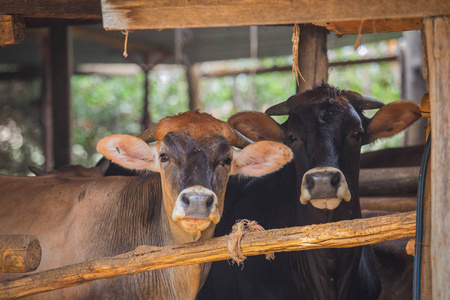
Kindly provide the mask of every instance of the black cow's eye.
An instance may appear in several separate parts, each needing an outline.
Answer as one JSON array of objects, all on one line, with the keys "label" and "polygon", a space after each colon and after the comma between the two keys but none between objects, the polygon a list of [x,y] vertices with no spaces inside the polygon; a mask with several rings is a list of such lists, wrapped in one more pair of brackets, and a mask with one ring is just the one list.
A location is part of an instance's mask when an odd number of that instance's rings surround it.
[{"label": "black cow's eye", "polygon": [[165,162],[169,161],[169,156],[167,154],[163,153],[161,153],[159,157],[161,162]]},{"label": "black cow's eye", "polygon": [[229,157],[228,157],[222,161],[221,164],[223,167],[226,166],[230,166],[232,161],[233,160]]},{"label": "black cow's eye", "polygon": [[297,139],[295,136],[291,135],[289,135],[287,139],[287,143],[292,143],[296,141]]},{"label": "black cow's eye", "polygon": [[352,138],[353,138],[359,142],[361,142],[363,133],[359,131],[356,131],[352,133]]}]

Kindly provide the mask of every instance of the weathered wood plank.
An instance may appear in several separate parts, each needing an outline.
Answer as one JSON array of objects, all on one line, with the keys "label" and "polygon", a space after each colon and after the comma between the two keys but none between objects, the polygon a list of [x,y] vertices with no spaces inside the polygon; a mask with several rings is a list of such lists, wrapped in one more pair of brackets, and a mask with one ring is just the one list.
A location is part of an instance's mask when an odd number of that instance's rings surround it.
[{"label": "weathered wood plank", "polygon": [[360,196],[379,196],[416,194],[420,167],[403,167],[399,168],[361,169],[360,174],[359,190]]},{"label": "weathered wood plank", "polygon": [[366,33],[373,33],[388,32],[399,31],[420,30],[422,23],[422,18],[399,18],[397,19],[388,19],[366,20],[343,21],[335,22],[323,22],[315,23],[314,25],[325,27],[329,30],[335,32],[339,35]]},{"label": "weathered wood plank", "polygon": [[264,25],[342,21],[369,19],[408,18],[450,14],[450,5],[449,1],[433,0],[428,1],[418,0],[384,0],[378,1],[362,0],[321,0],[315,1],[307,0],[299,1],[277,0],[218,0],[214,1],[208,0],[198,0],[194,1],[178,0],[169,1],[161,0],[148,1],[144,0],[101,0],[104,28],[108,30],[182,28],[257,25]]},{"label": "weathered wood plank", "polygon": [[41,249],[39,241],[36,237],[29,235],[0,235],[0,273],[20,273],[33,271],[37,269],[41,260]]},{"label": "weathered wood plank", "polygon": [[450,32],[450,17],[424,18],[425,47],[428,83],[431,108],[432,139],[431,182],[432,214],[431,220],[432,224],[431,235],[432,285],[433,299],[447,299],[450,294],[450,259],[450,217],[450,171],[450,107],[448,103],[450,96],[450,44],[449,40]]},{"label": "weathered wood plank", "polygon": [[[0,298],[6,298],[21,297],[77,285],[87,283],[93,280],[102,279],[134,274],[147,271],[184,265],[197,264],[221,260],[230,259],[228,247],[228,235],[203,242],[192,243],[162,247],[142,246],[133,251],[124,254],[46,271],[22,277],[17,279],[0,282]],[[358,246],[407,237],[413,237],[415,233],[415,212],[379,217],[300,227],[245,233],[241,242],[241,248],[244,255],[248,256],[268,253],[325,248],[342,248]]]},{"label": "weathered wood plank", "polygon": [[0,3],[0,11],[2,14],[15,15],[20,15],[24,17],[35,18],[51,18],[74,19],[102,19],[101,10],[101,5],[99,0],[34,0],[21,1],[15,0],[2,0]]},{"label": "weathered wood plank", "polygon": [[25,37],[25,23],[23,17],[19,16],[0,15],[0,46],[12,45],[20,43]]},{"label": "weathered wood plank", "polygon": [[328,31],[324,28],[307,24],[305,25],[300,25],[300,34],[298,52],[298,62],[300,71],[305,81],[298,77],[298,83],[297,92],[303,92],[322,82],[327,82],[328,74],[327,40]]},{"label": "weathered wood plank", "polygon": [[412,211],[416,209],[416,205],[417,199],[414,197],[361,197],[360,200],[361,205],[361,209],[364,209],[376,211],[399,212],[405,212]]},{"label": "weathered wood plank", "polygon": [[51,93],[52,97],[53,125],[53,142],[54,164],[55,169],[71,163],[72,141],[72,119],[71,96],[71,83],[73,56],[72,41],[68,27],[54,26],[50,30],[51,68],[52,89]]}]

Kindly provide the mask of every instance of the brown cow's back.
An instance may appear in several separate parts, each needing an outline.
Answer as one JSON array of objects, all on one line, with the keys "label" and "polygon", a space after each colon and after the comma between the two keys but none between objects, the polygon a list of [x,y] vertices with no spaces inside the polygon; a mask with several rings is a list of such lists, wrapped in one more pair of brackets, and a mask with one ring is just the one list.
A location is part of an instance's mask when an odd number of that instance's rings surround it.
[{"label": "brown cow's back", "polygon": [[[40,271],[130,251],[143,244],[161,246],[173,243],[169,237],[167,224],[161,223],[161,191],[159,174],[151,174],[134,177],[122,177],[118,176],[101,178],[62,178],[57,176],[25,177],[0,176],[0,234],[33,234],[40,240],[43,253],[41,263],[37,271]],[[70,288],[37,295],[37,298],[52,299],[71,298],[114,298],[118,299],[141,298],[160,299],[179,299],[196,292],[200,282],[192,282],[193,274],[201,271],[199,266],[190,266],[146,273],[109,280],[104,280]],[[0,274],[0,280],[20,276],[24,274]],[[184,296],[176,295],[178,291]]]}]

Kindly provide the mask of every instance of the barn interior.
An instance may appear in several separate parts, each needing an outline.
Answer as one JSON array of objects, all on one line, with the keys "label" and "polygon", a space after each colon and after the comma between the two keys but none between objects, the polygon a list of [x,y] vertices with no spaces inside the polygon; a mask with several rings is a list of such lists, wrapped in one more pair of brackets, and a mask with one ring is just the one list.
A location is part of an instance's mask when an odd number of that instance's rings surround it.
[{"label": "barn interior", "polygon": [[[434,262],[432,272],[430,253],[442,254],[450,248],[445,232],[449,221],[440,213],[431,221],[431,199],[434,211],[448,212],[446,197],[448,193],[448,127],[449,109],[445,103],[448,99],[449,52],[448,41],[450,5],[444,1],[393,1],[393,5],[384,2],[374,3],[362,8],[358,1],[347,1],[343,4],[335,1],[329,1],[330,9],[308,6],[307,10],[297,4],[287,4],[275,1],[265,4],[244,1],[238,13],[225,0],[212,5],[194,6],[178,0],[169,7],[160,1],[150,4],[133,5],[130,0],[127,7],[116,6],[114,1],[65,1],[49,0],[41,4],[19,3],[13,0],[0,2],[0,32],[0,83],[7,84],[6,91],[16,83],[36,86],[33,105],[37,121],[28,125],[41,128],[40,143],[44,160],[42,167],[47,170],[72,163],[73,137],[71,79],[73,75],[90,74],[116,75],[122,72],[129,74],[143,73],[146,79],[140,88],[148,102],[142,101],[143,117],[139,120],[145,128],[152,121],[149,115],[148,74],[159,65],[183,66],[188,87],[187,108],[192,109],[203,109],[198,90],[198,78],[269,72],[291,72],[293,66],[288,63],[264,68],[208,69],[198,67],[207,62],[242,59],[258,59],[293,55],[292,48],[293,25],[302,23],[298,55],[300,69],[307,82],[294,86],[290,94],[304,90],[313,83],[327,78],[331,64],[351,64],[351,61],[330,62],[328,58],[323,70],[302,69],[305,64],[304,59],[315,65],[321,65],[320,56],[324,49],[335,49],[347,46],[358,46],[359,40],[365,43],[396,39],[421,30],[422,40],[413,42],[425,51],[404,56],[386,57],[363,63],[378,63],[384,60],[400,62],[408,70],[410,79],[402,78],[402,97],[419,102],[425,93],[429,92],[433,145],[433,175],[428,174],[429,184],[424,211],[423,243],[432,246],[422,248],[420,291],[421,299],[439,299],[450,285],[437,279],[446,277],[450,271],[449,264]],[[26,102],[20,102],[21,93],[13,94],[16,98],[0,97],[1,122],[11,116],[11,107],[31,106]],[[409,135],[414,137],[404,145],[424,144],[427,119]],[[4,140],[0,145],[4,161],[10,155],[12,145]],[[415,205],[415,189],[406,193],[409,203]],[[436,20],[443,29],[439,32],[434,26]],[[435,230],[435,242],[431,242],[431,230]],[[418,174],[414,174],[413,185],[417,184]],[[132,13],[123,15],[123,9],[129,9]],[[331,32],[323,37],[324,27]],[[424,66],[425,80],[422,76],[422,61]],[[219,6],[223,14],[216,13]],[[124,56],[125,47],[128,57]],[[10,172],[10,168],[1,173]]]}]

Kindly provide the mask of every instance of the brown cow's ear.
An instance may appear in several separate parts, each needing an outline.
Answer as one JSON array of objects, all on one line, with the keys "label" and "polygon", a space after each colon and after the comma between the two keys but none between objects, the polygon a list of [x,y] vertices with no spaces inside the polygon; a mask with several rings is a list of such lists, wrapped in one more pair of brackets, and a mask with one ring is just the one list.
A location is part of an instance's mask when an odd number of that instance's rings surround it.
[{"label": "brown cow's ear", "polygon": [[368,139],[367,143],[370,143],[379,138],[385,138],[390,137],[402,131],[415,121],[421,117],[419,106],[413,102],[407,101],[396,101],[382,107],[371,120],[367,129]]},{"label": "brown cow's ear", "polygon": [[231,175],[236,175],[238,174],[252,176],[261,176],[278,170],[293,158],[293,153],[288,147],[280,143],[268,141],[260,141],[249,145],[240,151],[234,151],[234,153],[231,170]]},{"label": "brown cow's ear", "polygon": [[260,112],[253,112],[250,111],[238,113],[232,116],[228,121],[231,127],[235,129],[251,140],[255,141],[266,140],[280,142],[282,142],[284,137],[284,133],[279,124],[273,120],[270,116]]},{"label": "brown cow's ear", "polygon": [[113,135],[104,138],[99,141],[97,145],[97,150],[109,159],[125,168],[132,169],[147,169],[158,172],[160,171],[158,160],[158,153],[157,146],[151,146],[149,145],[141,139],[130,135]]}]

